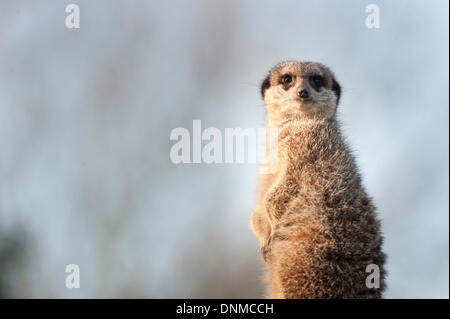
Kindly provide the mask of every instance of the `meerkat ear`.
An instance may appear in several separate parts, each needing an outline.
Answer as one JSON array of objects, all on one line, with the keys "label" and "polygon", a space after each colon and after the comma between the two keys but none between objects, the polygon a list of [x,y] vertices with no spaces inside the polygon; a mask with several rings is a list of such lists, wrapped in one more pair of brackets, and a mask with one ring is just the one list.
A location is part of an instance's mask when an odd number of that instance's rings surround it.
[{"label": "meerkat ear", "polygon": [[270,89],[270,73],[264,80],[261,85],[261,93],[263,100],[264,98],[265,92],[269,87]]},{"label": "meerkat ear", "polygon": [[336,81],[334,77],[333,78],[332,89],[335,93],[337,97],[336,105],[337,104],[338,104],[340,99],[341,93],[341,87],[337,81]]}]

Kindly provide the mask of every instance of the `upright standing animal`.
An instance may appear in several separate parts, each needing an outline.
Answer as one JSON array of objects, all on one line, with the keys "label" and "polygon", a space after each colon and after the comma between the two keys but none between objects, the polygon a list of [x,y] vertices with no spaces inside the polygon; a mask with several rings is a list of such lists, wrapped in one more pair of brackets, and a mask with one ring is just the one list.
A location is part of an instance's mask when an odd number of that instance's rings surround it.
[{"label": "upright standing animal", "polygon": [[275,66],[262,83],[261,93],[266,105],[267,127],[278,128],[278,170],[272,174],[261,175],[259,197],[257,205],[251,216],[251,228],[260,241],[262,254],[267,266],[268,296],[274,298],[381,298],[384,287],[384,267],[385,256],[382,250],[382,237],[374,206],[363,187],[354,158],[341,134],[339,124],[336,118],[336,110],[340,97],[341,89],[332,72],[320,63],[287,61]]}]

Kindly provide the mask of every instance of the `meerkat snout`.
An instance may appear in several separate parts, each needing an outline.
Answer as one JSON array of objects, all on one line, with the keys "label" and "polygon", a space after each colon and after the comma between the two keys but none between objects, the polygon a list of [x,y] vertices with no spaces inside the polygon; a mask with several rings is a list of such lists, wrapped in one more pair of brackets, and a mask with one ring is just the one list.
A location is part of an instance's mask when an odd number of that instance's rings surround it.
[{"label": "meerkat snout", "polygon": [[306,89],[301,89],[303,90],[299,90],[298,93],[297,93],[300,98],[304,99],[308,99],[310,96],[309,91]]}]

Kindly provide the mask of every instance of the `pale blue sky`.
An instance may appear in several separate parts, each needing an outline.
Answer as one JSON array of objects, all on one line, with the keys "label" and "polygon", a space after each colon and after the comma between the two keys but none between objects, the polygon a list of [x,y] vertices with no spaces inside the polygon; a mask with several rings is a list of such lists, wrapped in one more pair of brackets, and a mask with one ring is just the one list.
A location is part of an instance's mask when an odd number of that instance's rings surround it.
[{"label": "pale blue sky", "polygon": [[[0,231],[7,233],[20,225],[28,234],[32,248],[27,265],[12,272],[11,278],[21,278],[13,293],[18,296],[45,297],[225,297],[258,297],[261,266],[257,243],[247,226],[255,198],[257,166],[253,165],[174,165],[169,161],[170,131],[177,126],[191,129],[193,119],[202,119],[202,127],[263,127],[264,111],[258,87],[268,69],[281,60],[293,59],[319,61],[331,66],[344,90],[338,114],[362,172],[365,186],[377,205],[384,228],[388,275],[387,298],[448,298],[449,153],[448,148],[448,1],[347,1],[345,6],[335,1],[167,1],[75,1],[81,8],[81,29],[65,29],[65,3],[58,1],[0,1]],[[80,264],[82,289],[69,291],[64,286],[65,264]],[[366,4],[377,3],[381,11],[381,29],[365,28]],[[233,293],[234,281],[230,279],[230,289],[213,283],[218,278],[250,278],[246,289]]]}]

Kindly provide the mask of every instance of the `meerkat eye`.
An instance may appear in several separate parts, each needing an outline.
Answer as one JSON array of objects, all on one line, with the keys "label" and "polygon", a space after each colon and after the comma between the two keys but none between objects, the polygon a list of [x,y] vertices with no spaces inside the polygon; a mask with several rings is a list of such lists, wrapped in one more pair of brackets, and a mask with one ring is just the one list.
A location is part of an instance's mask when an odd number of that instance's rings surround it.
[{"label": "meerkat eye", "polygon": [[318,75],[313,75],[315,76],[311,76],[310,80],[313,86],[317,88],[319,88],[324,85],[324,79],[323,77]]},{"label": "meerkat eye", "polygon": [[287,84],[291,83],[292,81],[292,76],[288,74],[284,75],[281,78],[281,83],[286,85]]}]

